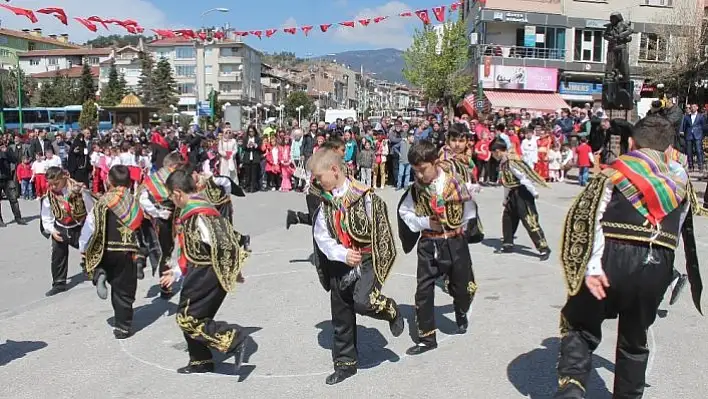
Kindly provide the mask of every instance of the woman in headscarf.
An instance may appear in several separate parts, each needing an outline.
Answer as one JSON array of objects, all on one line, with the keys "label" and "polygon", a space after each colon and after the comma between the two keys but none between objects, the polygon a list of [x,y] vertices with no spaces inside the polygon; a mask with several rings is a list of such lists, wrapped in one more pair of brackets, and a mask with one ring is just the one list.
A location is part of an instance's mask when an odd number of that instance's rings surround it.
[{"label": "woman in headscarf", "polygon": [[91,166],[89,156],[89,151],[86,142],[85,142],[83,133],[79,133],[72,141],[68,157],[68,170],[72,179],[82,183],[87,187],[89,187],[89,177],[91,173]]}]

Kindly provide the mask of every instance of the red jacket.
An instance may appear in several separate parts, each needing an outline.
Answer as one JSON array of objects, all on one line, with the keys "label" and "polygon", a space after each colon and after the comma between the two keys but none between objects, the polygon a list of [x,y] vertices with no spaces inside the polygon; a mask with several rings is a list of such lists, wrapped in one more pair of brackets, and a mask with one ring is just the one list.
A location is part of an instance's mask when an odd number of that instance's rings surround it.
[{"label": "red jacket", "polygon": [[24,179],[31,179],[32,177],[32,173],[31,164],[27,163],[22,163],[17,166],[16,171],[18,181],[20,181]]},{"label": "red jacket", "polygon": [[589,144],[585,143],[581,143],[576,149],[577,157],[577,167],[591,167],[592,163],[590,157],[594,156],[593,155],[592,149]]}]

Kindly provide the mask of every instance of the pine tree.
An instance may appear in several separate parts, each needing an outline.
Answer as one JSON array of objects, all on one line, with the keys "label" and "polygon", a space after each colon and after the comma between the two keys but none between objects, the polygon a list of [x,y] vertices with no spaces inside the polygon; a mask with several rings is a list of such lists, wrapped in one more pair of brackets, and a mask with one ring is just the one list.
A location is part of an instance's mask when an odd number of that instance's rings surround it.
[{"label": "pine tree", "polygon": [[178,101],[175,78],[174,80],[171,66],[168,60],[162,57],[158,62],[153,75],[154,83],[154,106],[159,107],[160,111],[165,112],[171,112],[170,105],[177,105]]},{"label": "pine tree", "polygon": [[120,103],[123,97],[122,92],[123,91],[120,86],[120,82],[119,75],[116,68],[115,63],[111,63],[108,79],[108,82],[102,91],[100,101],[100,105],[110,106],[114,106]]},{"label": "pine tree", "polygon": [[55,107],[56,91],[57,84],[61,76],[57,73],[51,81],[46,81],[40,86],[38,96],[37,105],[41,107]]},{"label": "pine tree", "polygon": [[118,88],[120,89],[118,91],[119,95],[121,101],[128,93],[128,84],[123,73],[120,76]]},{"label": "pine tree", "polygon": [[82,104],[88,100],[95,100],[95,96],[96,88],[94,85],[94,78],[91,72],[91,68],[87,62],[84,62],[82,71],[80,79],[79,94],[78,98]]},{"label": "pine tree", "polygon": [[79,124],[81,129],[95,129],[98,124],[98,110],[96,105],[93,100],[89,99],[83,103],[82,110],[79,119]]},{"label": "pine tree", "polygon": [[154,81],[153,77],[154,71],[154,61],[152,57],[149,53],[142,52],[140,53],[141,69],[141,74],[138,83],[138,96],[144,105],[154,105]]}]

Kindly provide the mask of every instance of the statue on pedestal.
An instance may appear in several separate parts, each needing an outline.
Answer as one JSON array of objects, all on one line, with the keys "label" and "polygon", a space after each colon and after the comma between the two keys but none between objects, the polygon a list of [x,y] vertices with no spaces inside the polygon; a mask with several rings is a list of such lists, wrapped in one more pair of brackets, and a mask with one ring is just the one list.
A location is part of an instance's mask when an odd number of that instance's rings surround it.
[{"label": "statue on pedestal", "polygon": [[608,42],[608,48],[605,74],[606,72],[606,79],[612,80],[618,82],[628,81],[630,77],[629,68],[629,54],[628,45],[632,40],[632,35],[634,32],[631,26],[631,23],[625,22],[620,12],[613,12],[610,17],[610,23],[606,24],[606,28],[603,36]]}]

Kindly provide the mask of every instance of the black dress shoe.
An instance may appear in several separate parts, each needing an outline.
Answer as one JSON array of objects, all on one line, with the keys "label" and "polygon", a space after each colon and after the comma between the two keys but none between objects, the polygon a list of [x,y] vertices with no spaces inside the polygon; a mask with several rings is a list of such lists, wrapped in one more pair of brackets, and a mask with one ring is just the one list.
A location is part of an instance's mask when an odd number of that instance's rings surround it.
[{"label": "black dress shoe", "polygon": [[296,212],[291,210],[287,210],[286,223],[286,229],[290,230],[289,229],[291,225],[298,224],[298,218]]},{"label": "black dress shoe", "polygon": [[132,334],[131,332],[122,330],[120,329],[114,329],[113,332],[114,336],[116,339],[121,340],[129,338]]},{"label": "black dress shoe", "polygon": [[190,364],[184,367],[177,369],[178,374],[198,374],[209,373],[214,371],[214,363],[208,362],[209,363],[195,364]]},{"label": "black dress shoe", "polygon": [[469,324],[468,319],[466,314],[459,314],[455,313],[457,314],[455,315],[458,328],[457,333],[460,334],[464,334],[467,332],[468,326]]},{"label": "black dress shoe", "polygon": [[420,343],[417,345],[412,347],[407,350],[406,349],[406,354],[412,356],[419,355],[425,353],[438,347],[438,343],[430,344],[424,344]]},{"label": "black dress shoe", "polygon": [[325,381],[327,385],[334,385],[339,383],[356,374],[358,370],[354,367],[343,368],[335,369],[334,373],[330,374]]},{"label": "black dress shoe", "polygon": [[27,225],[27,222],[23,221],[25,220],[21,218],[16,218],[15,221],[17,225]]},{"label": "black dress shoe", "polygon": [[97,276],[96,285],[96,291],[99,298],[104,300],[107,299],[108,295],[108,289],[106,285],[106,277],[105,273],[102,273]]},{"label": "black dress shoe", "polygon": [[670,305],[674,305],[678,300],[682,292],[685,287],[687,280],[687,275],[684,274],[679,276],[677,281],[672,291],[671,296],[669,303]]},{"label": "black dress shoe", "polygon": [[503,246],[495,251],[495,253],[513,253],[514,249],[514,245],[512,244],[504,244]]},{"label": "black dress shoe", "polygon": [[0,228],[3,228],[7,226],[5,222],[1,220],[0,221]]},{"label": "black dress shoe", "polygon": [[396,315],[395,319],[390,322],[390,331],[394,337],[398,337],[404,332],[405,324],[404,319],[397,306],[396,311]]},{"label": "black dress shoe", "polygon": [[50,290],[45,293],[45,296],[50,297],[60,293],[64,292],[68,289],[67,288],[66,284],[60,284],[62,285],[57,285],[52,287]]},{"label": "black dress shoe", "polygon": [[552,251],[550,249],[546,248],[546,249],[541,250],[539,260],[542,261],[547,261],[550,257]]},{"label": "black dress shoe", "polygon": [[251,251],[250,245],[251,241],[251,236],[249,235],[242,235],[241,237],[241,241],[240,245],[244,248],[245,251]]}]

